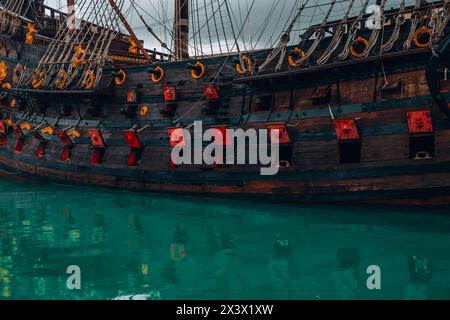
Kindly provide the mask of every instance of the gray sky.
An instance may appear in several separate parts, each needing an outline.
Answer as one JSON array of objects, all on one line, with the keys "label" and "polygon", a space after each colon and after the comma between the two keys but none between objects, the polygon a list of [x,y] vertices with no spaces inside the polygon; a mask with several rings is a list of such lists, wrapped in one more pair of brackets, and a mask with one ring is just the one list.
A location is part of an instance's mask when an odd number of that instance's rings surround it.
[{"label": "gray sky", "polygon": [[[199,52],[201,47],[203,53],[210,53],[212,44],[212,51],[217,54],[221,49],[226,52],[227,44],[229,49],[234,47],[234,39],[231,25],[232,23],[236,35],[240,33],[239,42],[241,49],[263,48],[275,45],[283,31],[292,19],[301,3],[308,0],[228,0],[232,14],[231,20],[226,13],[226,8],[222,0],[191,0],[191,23],[196,26],[191,25],[190,42],[192,53]],[[172,28],[173,6],[174,0],[125,0],[123,11],[138,36],[144,40],[147,48],[155,48],[162,50],[160,45],[155,39],[145,28],[136,11],[131,5],[131,1],[135,1],[135,7],[160,38],[170,46],[170,32]],[[291,42],[298,42],[300,33],[311,24],[320,24],[330,7],[331,0],[309,0],[307,6],[312,6],[304,10],[299,22],[295,25],[291,37]],[[350,1],[338,0],[331,12],[329,20],[341,19],[344,15]],[[66,0],[46,0],[47,5],[66,11]],[[349,15],[358,15],[365,0],[356,0]],[[397,7],[400,0],[387,0],[386,7]],[[406,0],[407,5],[415,4],[415,0]],[[370,0],[374,5],[377,0]],[[251,7],[251,14],[246,18]],[[222,4],[220,12],[218,9],[220,4]],[[222,12],[222,19],[218,13]],[[209,17],[209,23],[205,23]]]}]

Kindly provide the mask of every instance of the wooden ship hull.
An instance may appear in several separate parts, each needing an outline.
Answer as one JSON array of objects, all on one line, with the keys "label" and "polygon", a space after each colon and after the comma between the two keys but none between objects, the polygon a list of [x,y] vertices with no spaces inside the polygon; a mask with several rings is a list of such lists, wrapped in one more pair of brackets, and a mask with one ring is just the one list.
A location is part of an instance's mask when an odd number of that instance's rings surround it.
[{"label": "wooden ship hull", "polygon": [[[281,202],[334,203],[445,206],[450,203],[450,127],[448,100],[450,88],[446,75],[439,72],[448,61],[450,47],[447,29],[435,45],[412,45],[409,50],[401,50],[410,30],[405,26],[395,47],[381,56],[379,50],[362,58],[352,51],[347,59],[335,59],[329,63],[312,63],[330,47],[331,36],[321,41],[316,50],[301,66],[287,61],[274,73],[275,63],[271,60],[265,72],[243,74],[238,65],[239,55],[222,55],[173,61],[162,55],[153,64],[165,71],[161,81],[151,81],[155,71],[147,65],[133,62],[147,57],[141,53],[136,55],[119,54],[103,68],[101,82],[96,90],[68,89],[50,90],[23,85],[3,88],[0,160],[0,173],[7,177],[35,178],[54,182],[187,195],[214,196]],[[257,165],[173,165],[171,159],[170,128],[189,128],[197,120],[202,120],[204,128],[230,128],[253,129],[278,128],[286,135],[281,141],[279,171],[276,176],[262,176]],[[4,60],[12,71],[18,63],[36,65],[49,44],[24,45],[21,37],[7,39],[9,44],[0,43]],[[250,53],[253,63],[268,61],[272,50],[261,50]],[[196,62],[201,62],[205,72],[198,80],[194,77]],[[33,50],[33,54],[10,54],[19,47]],[[9,74],[3,83],[14,82],[14,74]],[[177,96],[167,97],[164,93],[170,88]],[[342,41],[334,52],[341,52],[346,44]],[[296,47],[289,47],[286,52],[293,56]],[[368,39],[371,34],[366,30],[361,36]],[[157,52],[149,52],[150,58],[156,59]],[[125,139],[130,131],[135,141]],[[431,5],[427,4],[420,9],[426,11]],[[306,46],[315,44],[310,39]],[[92,139],[97,134],[97,143]]]}]

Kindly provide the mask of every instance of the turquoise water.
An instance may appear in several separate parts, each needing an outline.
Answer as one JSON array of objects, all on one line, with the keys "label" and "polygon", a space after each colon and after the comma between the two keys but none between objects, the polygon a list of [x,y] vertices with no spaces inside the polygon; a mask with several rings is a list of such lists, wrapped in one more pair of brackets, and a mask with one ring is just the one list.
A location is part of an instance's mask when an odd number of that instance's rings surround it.
[{"label": "turquoise water", "polygon": [[[380,208],[336,207],[310,207],[298,205],[281,205],[223,200],[201,199],[133,193],[100,189],[8,181],[2,178],[0,184],[0,299],[106,299],[137,294],[146,294],[154,299],[444,299],[450,298],[450,216],[443,211]],[[372,265],[380,266],[381,290],[369,290],[366,284],[367,268]],[[73,264],[80,268],[80,290],[68,290],[66,269]]]}]

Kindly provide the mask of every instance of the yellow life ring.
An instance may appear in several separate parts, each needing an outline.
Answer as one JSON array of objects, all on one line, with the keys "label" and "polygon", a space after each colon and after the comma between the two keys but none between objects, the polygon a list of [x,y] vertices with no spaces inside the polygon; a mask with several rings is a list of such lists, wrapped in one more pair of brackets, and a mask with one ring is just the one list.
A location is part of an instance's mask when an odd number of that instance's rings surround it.
[{"label": "yellow life ring", "polygon": [[305,52],[296,47],[293,52],[288,57],[288,62],[291,67],[297,68],[304,64],[302,63],[304,62],[298,63],[297,62],[297,61],[299,57],[302,58],[305,56]]},{"label": "yellow life ring", "polygon": [[115,77],[115,84],[119,86],[123,84],[124,82],[125,84],[126,78],[126,74],[124,70],[120,69],[118,72],[118,76]]},{"label": "yellow life ring", "polygon": [[413,41],[414,45],[419,48],[426,48],[430,46],[430,41],[429,41],[425,43],[421,42],[421,41],[420,37],[423,35],[428,35],[430,39],[431,37],[431,30],[427,27],[425,25],[416,30],[415,34],[414,32]]},{"label": "yellow life ring", "polygon": [[7,77],[8,67],[4,61],[0,61],[0,83],[2,83]]},{"label": "yellow life ring", "polygon": [[85,89],[88,90],[92,89],[94,85],[95,81],[96,80],[94,71],[89,71],[87,75],[87,80],[85,85]]},{"label": "yellow life ring", "polygon": [[[357,58],[361,58],[362,57],[362,53],[368,45],[368,40],[360,36],[358,36],[353,42],[350,46],[350,51],[353,57]],[[355,48],[355,44],[362,44],[364,45],[364,49],[360,52]]]},{"label": "yellow life ring", "polygon": [[67,86],[68,76],[67,72],[63,69],[61,69],[58,74],[58,76],[57,80],[55,84],[58,89],[63,89]]},{"label": "yellow life ring", "polygon": [[252,59],[251,59],[246,55],[245,54],[242,58],[242,61],[244,65],[243,67],[240,62],[236,64],[236,70],[240,75],[244,75],[253,71],[254,63]]},{"label": "yellow life ring", "polygon": [[44,81],[44,71],[43,69],[40,69],[36,70],[32,78],[31,83],[32,87],[35,89],[37,89],[42,86],[42,85]]},{"label": "yellow life ring", "polygon": [[145,105],[140,108],[140,112],[139,113],[141,117],[143,117],[147,115],[149,110],[149,107],[146,105]]},{"label": "yellow life ring", "polygon": [[154,71],[151,75],[152,82],[155,84],[159,84],[163,79],[165,75],[164,69],[160,68],[162,67],[157,66],[154,70]]},{"label": "yellow life ring", "polygon": [[200,79],[205,75],[206,71],[206,69],[204,65],[199,61],[198,61],[193,65],[200,68],[200,70],[194,69],[191,70],[191,74],[192,78],[196,79]]}]

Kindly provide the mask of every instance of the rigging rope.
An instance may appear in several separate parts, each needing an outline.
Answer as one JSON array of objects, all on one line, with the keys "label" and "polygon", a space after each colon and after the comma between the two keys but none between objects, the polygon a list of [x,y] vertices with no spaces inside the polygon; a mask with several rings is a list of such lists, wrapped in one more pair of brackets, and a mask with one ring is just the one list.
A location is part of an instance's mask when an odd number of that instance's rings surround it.
[{"label": "rigging rope", "polygon": [[[36,89],[41,87],[48,90],[75,89],[90,89],[97,86],[101,78],[102,72],[108,58],[109,49],[112,41],[120,31],[119,19],[117,19],[116,13],[108,1],[80,0],[78,4],[78,12],[80,16],[80,23],[73,29],[73,23],[66,17],[65,23],[49,46],[30,78],[19,82],[19,86],[24,85],[30,85]],[[124,0],[120,0],[116,2],[119,8],[123,7]]]},{"label": "rigging rope", "polygon": [[258,72],[262,72],[279,54],[280,56],[280,61],[276,67],[276,71],[280,69],[282,61],[285,56],[286,47],[290,40],[290,34],[295,24],[300,17],[309,0],[308,0],[299,8],[297,13],[287,29],[283,34],[276,48],[269,54],[264,63],[262,63],[258,69]]},{"label": "rigging rope", "polygon": [[337,26],[332,39],[328,47],[324,52],[322,56],[317,59],[317,63],[320,65],[325,64],[329,59],[333,53],[338,47],[343,37],[344,31],[344,26],[347,22],[350,12],[353,7],[355,0],[351,0],[348,8],[345,14],[345,15],[338,26]]},{"label": "rigging rope", "polygon": [[421,5],[421,0],[416,0],[414,11],[412,14],[410,19],[411,23],[410,31],[408,35],[407,39],[404,43],[403,48],[407,50],[411,49],[411,44],[418,25],[420,18],[421,20],[421,15],[419,11],[418,11]]},{"label": "rigging rope", "polygon": [[330,5],[330,7],[321,25],[317,31],[315,33],[316,38],[308,50],[301,58],[296,61],[296,64],[301,64],[305,62],[314,52],[319,44],[325,36],[325,32],[324,28],[333,9],[336,3],[336,0],[333,0]]},{"label": "rigging rope", "polygon": [[395,26],[390,38],[389,39],[386,43],[382,44],[381,48],[381,52],[387,52],[391,50],[399,38],[400,34],[401,28],[405,21],[405,17],[404,13],[405,9],[405,0],[402,0],[400,7],[399,13],[396,18],[395,21]]},{"label": "rigging rope", "polygon": [[351,26],[348,37],[344,46],[344,47],[343,51],[339,54],[339,58],[342,60],[348,59],[347,58],[350,52],[350,48],[351,44],[354,40],[356,37],[358,30],[359,27],[362,22],[363,16],[364,18],[365,11],[369,3],[369,0],[365,0],[365,2],[358,16]]},{"label": "rigging rope", "polygon": [[380,8],[380,16],[381,22],[380,20],[381,25],[380,28],[376,27],[373,29],[370,37],[366,46],[364,50],[361,54],[362,57],[366,57],[368,56],[375,45],[377,43],[380,32],[384,25],[385,16],[384,15],[384,11],[385,5],[387,0],[383,0],[381,5]]}]

